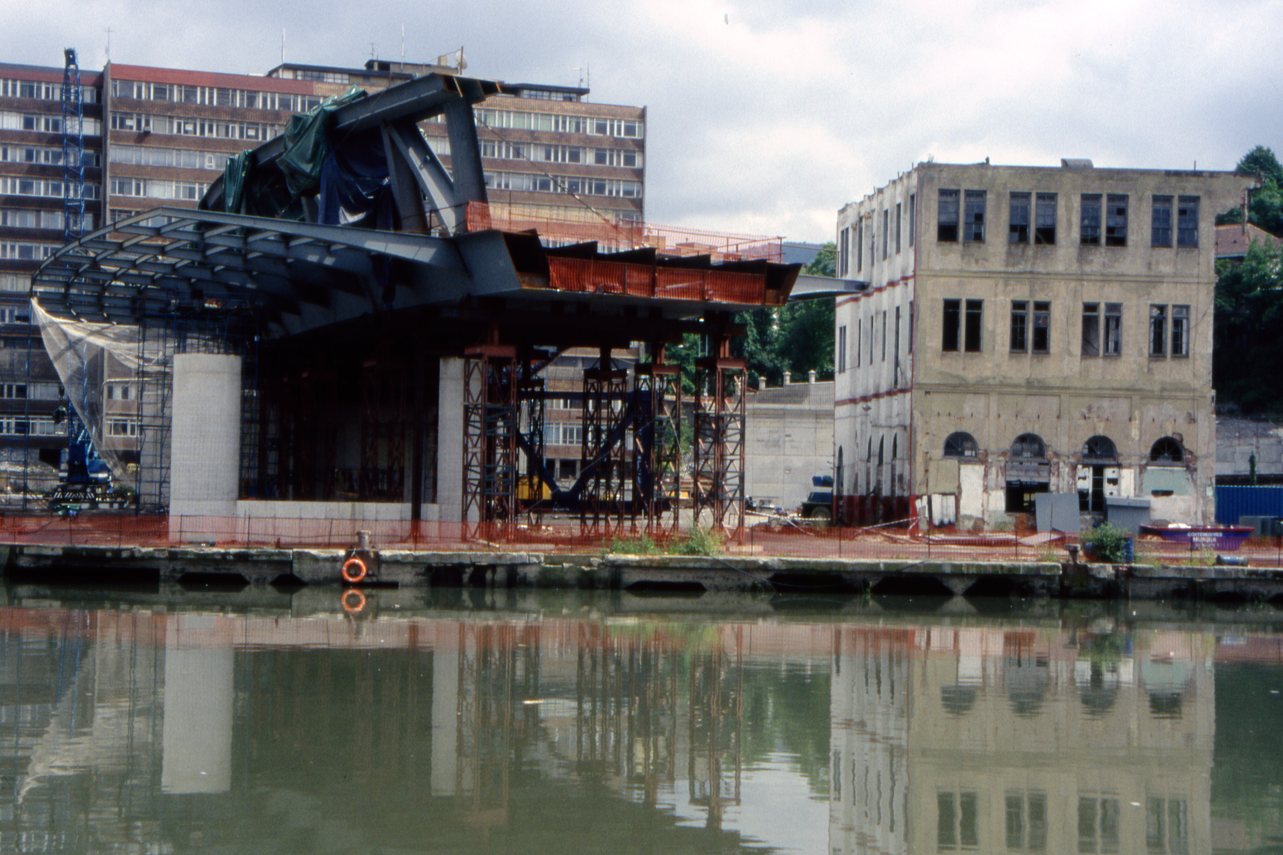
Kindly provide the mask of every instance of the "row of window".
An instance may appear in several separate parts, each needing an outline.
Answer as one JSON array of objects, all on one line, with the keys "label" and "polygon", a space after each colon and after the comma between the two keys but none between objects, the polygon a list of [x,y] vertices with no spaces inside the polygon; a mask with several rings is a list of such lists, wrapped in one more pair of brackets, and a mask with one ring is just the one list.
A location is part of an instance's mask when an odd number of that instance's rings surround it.
[{"label": "row of window", "polygon": [[[0,176],[0,195],[16,195],[60,199],[64,198],[63,183],[60,179],[47,179],[10,176]],[[86,182],[83,186],[83,199],[97,199],[99,189],[97,184]]]},{"label": "row of window", "polygon": [[0,384],[0,399],[15,400],[56,400],[60,397],[58,384],[52,383],[23,383],[5,382]]},{"label": "row of window", "polygon": [[43,260],[52,256],[62,244],[56,243],[30,242],[20,241],[0,241],[0,259],[9,260]]},{"label": "row of window", "polygon": [[[61,165],[63,161],[63,151],[61,147],[38,146],[28,145],[0,145],[0,162],[24,163],[50,165]],[[100,165],[99,155],[97,151],[89,150],[82,150],[82,165],[89,167],[96,167]]]},{"label": "row of window", "polygon": [[56,436],[62,433],[65,428],[54,423],[52,419],[30,419],[10,417],[0,417],[0,436]]},{"label": "row of window", "polygon": [[583,426],[579,424],[573,424],[557,422],[547,422],[544,426],[544,441],[546,445],[561,445],[580,446],[583,441]]},{"label": "row of window", "polygon": [[204,183],[176,181],[157,179],[125,178],[112,178],[110,190],[113,195],[122,196],[156,198],[160,199],[198,201],[204,193],[208,185]]},{"label": "row of window", "polygon": [[[64,222],[64,215],[62,210],[41,210],[10,208],[0,208],[0,227],[33,229],[62,230]],[[93,216],[90,212],[83,215],[84,229],[93,230]]]},{"label": "row of window", "polygon": [[[0,78],[0,96],[7,97],[36,99],[50,101],[61,101],[62,93],[62,84],[58,82],[20,80],[4,78]],[[82,102],[86,104],[97,102],[97,87],[81,85]]]},{"label": "row of window", "polygon": [[116,112],[111,114],[111,129],[116,130],[210,138],[259,141],[269,139],[283,132],[283,126],[269,123],[226,121]]},{"label": "row of window", "polygon": [[637,181],[614,179],[594,179],[570,176],[554,176],[504,172],[488,172],[485,176],[485,185],[491,189],[521,191],[566,193],[582,195],[633,198],[640,198],[642,194],[642,183]]},{"label": "row of window", "polygon": [[[874,313],[870,313],[865,322],[857,320],[854,329],[855,333],[854,350],[856,367],[875,362],[875,353],[880,354],[879,361],[887,361],[888,340],[891,344],[891,352],[894,363],[893,385],[898,387],[902,381],[900,357],[902,334],[902,319],[907,321],[905,336],[908,354],[913,352],[913,334],[914,302],[909,300],[907,315],[903,314],[900,306]],[[839,325],[837,339],[837,373],[843,373],[847,370],[848,334],[846,325]],[[888,322],[892,325],[888,334]]]},{"label": "row of window", "polygon": [[[916,237],[916,194],[910,194],[907,209],[907,230],[904,203],[896,201],[893,220],[891,208],[881,210],[881,257],[886,260],[894,247],[894,254],[899,254],[906,245],[913,248]],[[866,231],[862,217],[854,226],[844,227],[839,234],[837,266],[839,276],[846,276],[851,268],[852,239],[854,243],[854,270],[863,271],[865,258]],[[868,259],[871,266],[875,257],[876,237],[870,228],[868,236]]]},{"label": "row of window", "polygon": [[[483,127],[495,129],[515,129],[639,139],[644,136],[644,123],[633,120],[572,116],[548,113],[506,110],[490,108],[477,108],[474,112],[477,122]],[[444,117],[438,116],[434,121],[444,121]]]},{"label": "row of window", "polygon": [[[1097,435],[1089,438],[1082,447],[1081,456],[1084,461],[1100,463],[1119,461],[1115,443],[1107,436]],[[979,453],[979,444],[971,434],[963,431],[957,431],[946,437],[943,447],[943,456],[947,458],[976,458]],[[1010,456],[1017,459],[1030,460],[1041,460],[1047,457],[1047,445],[1037,434],[1025,433],[1015,439],[1010,448]],[[1167,436],[1159,439],[1150,447],[1149,458],[1150,463],[1177,464],[1184,462],[1185,452],[1182,443],[1173,437]]]},{"label": "row of window", "polygon": [[215,170],[222,171],[228,158],[226,153],[208,152],[148,146],[113,145],[110,149],[109,156],[110,162],[131,165]]},{"label": "row of window", "polygon": [[[1079,245],[1091,246],[1124,247],[1128,245],[1130,222],[1130,198],[1128,194],[1082,193],[1079,202]],[[937,240],[943,242],[981,243],[986,239],[987,209],[987,190],[941,188],[938,192]],[[1054,245],[1057,241],[1057,193],[1012,191],[1008,202],[1008,244]],[[1199,196],[1155,194],[1151,197],[1150,244],[1154,247],[1194,247],[1198,247]],[[886,231],[884,222],[883,257],[886,257]]]},{"label": "row of window", "polygon": [[323,96],[258,91],[229,88],[147,82],[117,79],[112,81],[112,97],[212,106],[284,111],[289,112],[305,112],[319,106]]},{"label": "row of window", "polygon": [[[1120,356],[1123,351],[1123,304],[1116,303],[1084,302],[1082,306],[1080,356]],[[1008,350],[1013,353],[1048,354],[1051,350],[1051,301],[1011,300]],[[1186,304],[1149,304],[1148,353],[1151,357],[1188,357],[1191,331],[1190,306]],[[943,300],[942,350],[946,352],[982,352],[982,338],[984,301],[980,299],[947,299]]]},{"label": "row of window", "polygon": [[[479,142],[482,158],[525,160],[536,162],[581,164],[638,168],[642,165],[641,154],[635,150],[585,147],[564,145],[549,145],[486,139]],[[446,153],[434,138],[433,145],[439,154]]]},{"label": "row of window", "polygon": [[[1010,852],[1045,852],[1054,841],[1048,839],[1048,800],[1046,794],[1038,791],[1013,791],[1006,793],[1003,805],[1006,850]],[[1123,824],[1120,798],[1115,795],[1090,794],[1078,796],[1076,825],[1077,853],[1114,853],[1122,851]],[[941,851],[978,850],[981,845],[982,830],[991,827],[980,818],[979,798],[975,791],[937,793],[937,848]],[[1187,800],[1149,797],[1147,801],[1144,827],[1147,852],[1156,855],[1188,853],[1193,849]]]},{"label": "row of window", "polygon": [[[30,114],[5,111],[0,111],[0,129],[5,130],[30,131],[48,133],[63,133],[63,123],[61,115],[47,114]],[[85,117],[78,122],[74,118],[68,123],[69,132],[75,133],[78,126],[84,135],[95,136],[101,135],[101,122],[96,118]]]}]

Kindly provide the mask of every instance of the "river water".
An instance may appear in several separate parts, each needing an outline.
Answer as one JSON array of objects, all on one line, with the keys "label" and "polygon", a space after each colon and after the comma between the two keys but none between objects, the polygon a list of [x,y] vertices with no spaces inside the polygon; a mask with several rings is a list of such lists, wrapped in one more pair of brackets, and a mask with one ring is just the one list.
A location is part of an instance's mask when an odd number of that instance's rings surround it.
[{"label": "river water", "polygon": [[336,591],[87,591],[10,587],[0,613],[0,851],[25,853],[798,852],[812,853],[1061,852],[1144,853],[1283,852],[1283,611],[1266,608],[1197,612],[1147,605],[713,597],[374,591],[342,601]]}]

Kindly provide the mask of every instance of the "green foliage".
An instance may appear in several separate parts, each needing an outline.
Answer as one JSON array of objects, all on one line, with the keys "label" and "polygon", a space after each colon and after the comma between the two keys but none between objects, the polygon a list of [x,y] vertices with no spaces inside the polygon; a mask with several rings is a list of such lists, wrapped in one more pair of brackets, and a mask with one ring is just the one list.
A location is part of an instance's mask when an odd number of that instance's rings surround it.
[{"label": "green foliage", "polygon": [[1283,248],[1268,246],[1258,242],[1251,246],[1242,262],[1219,261],[1215,301],[1215,345],[1213,365],[1214,385],[1221,401],[1232,403],[1247,413],[1268,414],[1283,412],[1283,406],[1275,387],[1275,371],[1283,359]]},{"label": "green foliage", "polygon": [[1243,175],[1251,175],[1258,178],[1263,182],[1270,181],[1276,184],[1283,184],[1283,166],[1270,148],[1262,145],[1257,145],[1240,159],[1236,167],[1236,173]]},{"label": "green foliage", "polygon": [[723,546],[722,539],[719,533],[711,529],[705,530],[695,527],[686,539],[674,542],[671,550],[672,554],[694,556],[714,556],[721,553]]},{"label": "green foliage", "polygon": [[607,551],[612,554],[653,555],[662,553],[660,547],[646,535],[632,538],[616,538],[611,541]]},{"label": "green foliage", "polygon": [[1106,563],[1116,564],[1126,562],[1126,544],[1129,536],[1126,531],[1108,523],[1104,523],[1083,535],[1082,542],[1089,559]]},{"label": "green foliage", "polygon": [[[1265,146],[1257,145],[1239,161],[1236,170],[1237,174],[1254,176],[1260,182],[1260,186],[1251,192],[1248,221],[1276,235],[1283,235],[1283,168],[1272,150]],[[1242,222],[1242,209],[1236,209],[1222,218],[1218,218],[1218,222]]]},{"label": "green foliage", "polygon": [[[792,303],[780,308],[762,308],[741,314],[736,320],[746,328],[739,351],[747,362],[750,375],[765,378],[770,385],[781,385],[784,371],[790,371],[796,380],[805,379],[809,371],[815,370],[820,379],[831,379],[833,375],[835,307],[833,299],[820,298]],[[805,270],[812,275],[833,276],[835,271],[836,245],[831,242],[825,244]]]}]

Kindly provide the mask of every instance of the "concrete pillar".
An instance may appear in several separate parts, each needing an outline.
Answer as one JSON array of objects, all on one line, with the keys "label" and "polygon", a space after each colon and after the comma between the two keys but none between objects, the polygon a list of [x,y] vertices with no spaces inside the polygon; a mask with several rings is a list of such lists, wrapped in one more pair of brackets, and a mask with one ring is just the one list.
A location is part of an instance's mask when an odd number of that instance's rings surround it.
[{"label": "concrete pillar", "polygon": [[[168,634],[164,670],[161,790],[167,794],[221,793],[231,790],[231,774],[234,688],[233,679],[233,650],[228,638],[226,646],[209,646],[211,640],[204,631],[218,618],[207,616],[177,616],[172,626],[174,631]],[[200,647],[184,647],[182,637],[187,631],[202,636]]]},{"label": "concrete pillar", "polygon": [[[241,356],[222,354],[189,353],[175,355],[173,359],[173,378],[171,448],[170,539],[203,540],[222,532],[235,515],[239,490],[241,411]],[[185,524],[184,518],[206,517],[204,524]],[[221,517],[224,521],[208,520]]]},{"label": "concrete pillar", "polygon": [[791,372],[786,369],[783,373],[782,385],[786,386],[790,384],[791,380]]},{"label": "concrete pillar", "polygon": [[440,510],[440,520],[444,522],[461,522],[462,506],[464,408],[464,360],[460,358],[441,358],[439,362],[437,464],[437,500]]},{"label": "concrete pillar", "polygon": [[447,637],[446,631],[439,632],[432,655],[432,700],[430,788],[432,796],[452,796],[457,794],[459,709],[459,673],[460,655],[457,625],[451,622],[441,622],[442,629],[454,629],[453,637]]}]

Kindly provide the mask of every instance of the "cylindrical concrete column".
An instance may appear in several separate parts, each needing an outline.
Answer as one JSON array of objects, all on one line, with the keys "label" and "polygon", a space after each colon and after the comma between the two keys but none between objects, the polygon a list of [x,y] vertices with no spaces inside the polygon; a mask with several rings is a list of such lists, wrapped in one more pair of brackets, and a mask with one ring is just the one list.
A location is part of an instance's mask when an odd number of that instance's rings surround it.
[{"label": "cylindrical concrete column", "polygon": [[175,355],[173,361],[170,516],[172,536],[184,517],[234,517],[239,490],[241,411],[241,356],[222,354],[189,353]]}]

